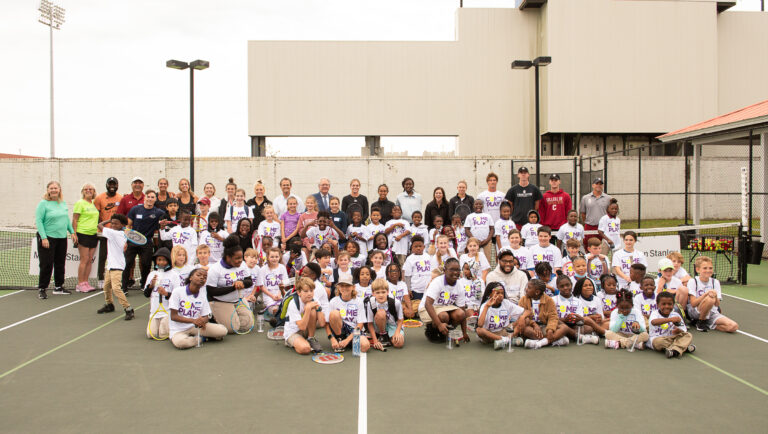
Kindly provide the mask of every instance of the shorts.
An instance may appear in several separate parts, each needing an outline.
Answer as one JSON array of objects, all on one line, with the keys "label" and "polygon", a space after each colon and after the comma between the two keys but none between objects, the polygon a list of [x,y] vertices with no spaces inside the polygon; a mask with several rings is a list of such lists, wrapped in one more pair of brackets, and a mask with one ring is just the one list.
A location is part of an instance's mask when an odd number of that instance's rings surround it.
[{"label": "shorts", "polygon": [[352,327],[345,323],[342,324],[342,329],[340,334],[336,336],[337,341],[340,341],[345,339],[351,335],[352,335],[354,331],[354,327]]},{"label": "shorts", "polygon": [[[425,309],[421,309],[418,311],[420,322],[421,320],[424,324],[428,324],[432,323],[432,319]],[[447,306],[433,306],[435,310],[436,314],[440,314],[442,312],[449,312],[458,309],[458,307],[454,305]]]},{"label": "shorts", "polygon": [[295,340],[299,337],[305,338],[306,340],[307,334],[307,333],[302,331],[298,331],[287,338],[285,340],[285,345],[290,348],[294,347]]},{"label": "shorts", "polygon": [[[386,331],[387,335],[391,338],[395,335],[397,329],[396,325],[391,324],[387,322]],[[378,328],[374,322],[374,328],[377,333],[380,333],[380,329],[379,331]],[[404,330],[402,328],[400,334],[402,334],[404,338]]]},{"label": "shorts", "polygon": [[[716,327],[716,323],[720,318],[724,317],[714,306],[709,314],[709,317],[705,321],[706,325],[710,330],[714,330]],[[689,305],[687,308],[689,318],[695,320],[699,320],[699,313],[697,309]]]},{"label": "shorts", "polygon": [[78,233],[77,232],[78,244],[87,248],[96,248],[98,244],[98,238],[97,234],[89,235]]}]

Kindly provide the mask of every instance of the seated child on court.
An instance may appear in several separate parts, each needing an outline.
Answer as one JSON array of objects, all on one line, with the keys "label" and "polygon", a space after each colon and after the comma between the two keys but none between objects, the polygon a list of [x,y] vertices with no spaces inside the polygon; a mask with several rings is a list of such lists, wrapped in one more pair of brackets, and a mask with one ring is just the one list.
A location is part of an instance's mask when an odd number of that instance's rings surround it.
[{"label": "seated child on court", "polygon": [[288,305],[284,330],[285,345],[295,350],[297,354],[305,355],[311,352],[321,352],[322,348],[315,337],[315,330],[320,326],[325,326],[326,322],[319,303],[313,299],[316,285],[312,279],[305,277],[300,277],[295,284],[298,297],[294,297]]},{"label": "seated child on court", "polygon": [[553,297],[557,314],[561,324],[567,326],[566,335],[569,339],[577,340],[577,328],[580,322],[583,324],[583,319],[580,313],[580,302],[578,298],[573,296],[572,290],[573,288],[571,280],[568,276],[560,275],[557,279],[558,294]]},{"label": "seated child on court", "polygon": [[656,297],[656,302],[658,309],[653,311],[650,317],[650,344],[653,349],[657,351],[665,351],[667,358],[681,357],[686,351],[690,353],[695,352],[695,347],[692,343],[692,334],[688,332],[684,322],[680,315],[674,311],[674,306],[675,302],[674,295],[668,292],[660,292]]},{"label": "seated child on court", "polygon": [[570,239],[565,242],[566,248],[567,256],[563,257],[563,265],[561,269],[561,272],[569,277],[573,277],[574,273],[573,266],[573,261],[578,257],[580,257],[580,243],[574,239]]},{"label": "seated child on court", "polygon": [[344,276],[339,279],[336,288],[339,294],[330,301],[329,310],[329,319],[325,327],[331,346],[334,351],[343,351],[352,346],[354,329],[359,329],[361,334],[360,338],[360,348],[361,352],[367,352],[370,346],[368,339],[362,335],[364,326],[367,322],[366,315],[362,299],[358,298],[355,289],[351,276]]},{"label": "seated child on court", "polygon": [[601,292],[602,288],[600,282],[601,276],[610,273],[610,267],[606,256],[600,253],[601,251],[602,242],[600,238],[592,237],[587,242],[587,248],[588,254],[584,257],[587,261],[587,271],[588,275],[597,285],[596,292]]},{"label": "seated child on court", "polygon": [[634,344],[636,349],[644,349],[644,343],[648,341],[649,336],[646,330],[645,323],[641,312],[633,307],[633,294],[628,289],[620,289],[617,294],[617,307],[611,314],[609,328],[605,333],[606,342],[604,347],[613,349],[626,348],[630,348]]},{"label": "seated child on court", "polygon": [[642,278],[646,275],[647,267],[643,264],[639,263],[635,263],[630,266],[629,276],[630,280],[626,288],[634,295],[632,296],[642,293],[641,284]]},{"label": "seated child on court", "polygon": [[527,315],[526,324],[523,335],[526,339],[525,348],[536,349],[552,344],[560,346],[568,344],[567,327],[559,321],[554,301],[546,293],[546,284],[539,279],[531,279],[526,286],[526,294],[520,299],[519,306],[525,309]]},{"label": "seated child on court", "polygon": [[689,274],[682,266],[684,262],[684,256],[679,252],[672,252],[667,255],[667,258],[671,260],[673,264],[675,273],[674,276],[681,280],[682,284],[687,286],[687,284],[691,277]]},{"label": "seated child on court", "polygon": [[511,250],[514,256],[519,263],[518,269],[526,273],[528,278],[535,277],[534,268],[535,265],[533,261],[532,255],[529,249],[521,245],[522,239],[520,231],[516,229],[512,229],[508,235],[509,243],[508,249]]},{"label": "seated child on court", "polygon": [[411,298],[407,285],[402,279],[403,274],[402,269],[398,263],[395,261],[386,266],[386,279],[388,283],[390,296],[401,302],[403,310],[405,316],[409,318],[413,316]]},{"label": "seated child on court", "polygon": [[[341,277],[348,277],[353,280],[352,269],[350,266],[350,257],[349,253],[345,251],[341,251],[338,255],[334,264],[332,260],[331,266],[335,265],[332,272],[332,279],[333,283],[331,289],[331,297],[334,297],[339,294],[336,290],[337,283]],[[349,243],[346,245],[353,244],[357,244],[355,243]]]},{"label": "seated child on court", "polygon": [[465,292],[457,283],[460,276],[460,268],[458,259],[450,258],[445,261],[444,268],[444,275],[433,279],[426,290],[423,301],[419,307],[419,318],[426,326],[425,334],[431,342],[444,342],[449,332],[449,327],[461,326],[463,334],[462,339],[466,342],[470,341],[467,333]]},{"label": "seated child on court", "polygon": [[[513,345],[522,346],[523,342],[522,335],[526,317],[526,311],[506,298],[504,286],[499,282],[491,282],[486,287],[482,299],[482,304],[479,310],[476,332],[481,342],[494,344],[494,349],[499,350],[510,344],[510,340],[514,338]],[[508,331],[509,326],[513,326],[512,332]]]},{"label": "seated child on court", "polygon": [[403,329],[404,313],[403,315],[402,303],[389,295],[389,284],[383,279],[375,279],[372,285],[372,289],[373,295],[365,297],[364,302],[368,322],[367,325],[371,338],[371,346],[382,351],[387,346],[393,346],[401,349],[404,345],[405,337]]},{"label": "seated child on court", "polygon": [[204,244],[198,245],[196,250],[197,262],[194,268],[203,268],[208,271],[209,265],[210,255],[211,251],[209,246]]},{"label": "seated child on court", "polygon": [[545,293],[547,296],[552,297],[556,295],[558,291],[556,284],[557,274],[552,273],[552,269],[550,264],[546,262],[539,262],[535,267],[535,272],[536,276],[533,278],[541,280],[546,286]]},{"label": "seated child on court", "polygon": [[602,297],[601,298],[603,306],[603,312],[604,320],[603,327],[607,327],[612,313],[616,308],[617,302],[618,283],[616,278],[611,274],[605,274],[600,277],[601,285],[603,289]]},{"label": "seated child on court", "polygon": [[696,321],[696,329],[701,332],[715,329],[720,331],[732,333],[736,332],[739,327],[736,322],[722,314],[719,307],[722,295],[719,281],[712,277],[714,271],[712,259],[705,256],[699,256],[695,262],[695,269],[698,276],[690,280],[688,289],[690,302],[687,307],[688,317]]},{"label": "seated child on court", "polygon": [[656,286],[653,276],[647,275],[641,279],[641,293],[635,295],[633,303],[635,308],[641,312],[646,321],[646,325],[648,324],[648,320],[653,311],[657,310],[656,295]]},{"label": "seated child on court", "polygon": [[207,271],[203,269],[194,269],[190,273],[185,282],[184,286],[177,286],[173,291],[169,302],[170,310],[169,333],[170,339],[174,346],[180,349],[192,348],[198,344],[198,336],[220,340],[227,334],[227,328],[221,324],[209,323],[209,317],[211,310],[207,297],[206,287]]},{"label": "seated child on court", "polygon": [[[171,261],[169,249],[162,247],[154,254],[156,269],[150,273],[147,279],[147,283],[143,291],[145,296],[150,298],[150,309],[149,316],[151,321],[147,329],[147,338],[162,339],[168,338],[169,334],[169,318],[167,314],[169,307],[168,301],[174,288],[176,287],[179,281],[178,274],[174,271],[170,265]],[[166,312],[159,310],[161,303]]]},{"label": "seated child on court", "polygon": [[[463,269],[464,265],[469,263],[473,280],[479,278],[484,282],[490,269],[490,265],[484,253],[480,248],[480,242],[477,238],[471,237],[467,242],[467,253],[463,254],[459,257],[460,265]],[[480,297],[478,295],[478,302]]]},{"label": "seated child on court", "polygon": [[[243,295],[243,300],[252,310],[259,293],[259,283],[260,279],[259,276],[260,270],[258,252],[252,248],[247,248],[243,253],[243,261],[252,281],[252,287],[244,288]],[[266,299],[261,301],[266,302]]]},{"label": "seated child on court", "polygon": [[[581,312],[579,314],[582,318],[584,324],[582,330],[583,335],[595,334],[601,336],[605,333],[602,298],[595,294],[596,283],[588,277],[579,279],[576,283],[573,290],[573,295],[579,299]],[[597,336],[587,337],[582,336],[583,342],[588,343],[599,344],[599,339]]]},{"label": "seated child on court", "polygon": [[660,275],[656,280],[655,288],[657,294],[663,291],[667,291],[675,295],[676,302],[681,306],[685,306],[688,302],[688,289],[683,284],[681,280],[674,276],[674,266],[671,260],[664,258],[658,261],[658,266]]}]

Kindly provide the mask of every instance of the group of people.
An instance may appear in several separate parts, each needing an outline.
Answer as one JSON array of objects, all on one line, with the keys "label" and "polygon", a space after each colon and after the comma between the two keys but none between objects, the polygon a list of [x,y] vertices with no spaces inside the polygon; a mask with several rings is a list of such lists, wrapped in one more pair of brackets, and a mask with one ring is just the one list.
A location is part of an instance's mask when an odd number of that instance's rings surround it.
[{"label": "group of people", "polygon": [[[126,321],[135,318],[126,294],[133,283],[135,259],[139,255],[140,287],[151,302],[148,337],[169,338],[178,348],[190,348],[204,338],[221,339],[228,333],[242,333],[253,328],[253,311],[284,331],[285,344],[301,354],[323,351],[315,336],[316,329],[325,328],[333,351],[344,351],[359,330],[361,350],[405,345],[404,320],[420,320],[430,341],[443,342],[454,329],[468,342],[468,330],[473,328],[480,340],[498,349],[511,344],[532,348],[567,345],[571,339],[595,344],[604,336],[606,348],[649,346],[675,357],[694,350],[684,319],[703,332],[713,329],[732,332],[739,326],[720,312],[721,291],[709,259],[701,256],[696,263],[697,278],[687,275],[679,252],[660,262],[659,276],[648,275],[644,253],[633,248],[638,236],[631,231],[622,232],[617,201],[603,192],[601,178],[593,179],[593,190],[582,198],[577,213],[557,174],[549,176],[550,189],[544,193],[530,182],[527,167],[519,168],[517,184],[504,193],[497,190],[498,176],[491,172],[486,176],[487,189],[474,198],[467,194],[467,182],[458,182],[456,195],[449,200],[443,187],[435,187],[431,201],[424,206],[412,178],[405,178],[394,203],[388,199],[388,185],[379,185],[377,200],[369,203],[357,178],[350,181],[350,193],[342,198],[330,193],[330,180],[320,179],[317,192],[302,198],[293,192],[290,178],[280,180],[280,193],[270,202],[261,181],[255,183],[252,199],[229,178],[225,197],[217,198],[215,185],[207,182],[198,198],[185,178],[179,181],[177,193],[169,192],[167,179],[160,178],[157,190],[145,188],[142,177],[132,178],[131,192],[121,197],[116,178],[108,178],[105,192],[97,195],[93,184],[84,185],[70,221],[59,183],[51,180],[36,213],[40,267],[39,296],[43,300],[53,271],[56,294],[65,294],[63,265],[68,232],[80,251],[77,292],[96,290],[87,281],[99,242],[98,279],[106,301],[97,313],[113,312],[115,296],[124,309]],[[141,245],[128,241],[125,230],[137,231],[150,241]]]}]

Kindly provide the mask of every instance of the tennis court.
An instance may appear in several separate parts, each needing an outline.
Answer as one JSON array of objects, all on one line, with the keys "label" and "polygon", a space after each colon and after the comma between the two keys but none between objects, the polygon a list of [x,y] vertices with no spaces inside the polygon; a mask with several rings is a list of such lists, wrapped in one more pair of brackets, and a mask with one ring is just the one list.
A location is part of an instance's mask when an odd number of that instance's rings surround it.
[{"label": "tennis court", "polygon": [[616,351],[592,345],[495,352],[475,341],[450,351],[442,345],[428,343],[421,329],[409,329],[404,350],[375,351],[360,360],[347,352],[343,364],[319,365],[256,332],[243,336],[227,336],[223,342],[206,342],[201,349],[175,350],[169,342],[154,342],[143,337],[148,313],[147,299],[134,290],[128,298],[137,310],[137,320],[124,322],[122,314],[97,315],[95,311],[102,303],[101,293],[51,297],[43,303],[34,291],[0,291],[0,339],[5,344],[0,360],[1,432],[36,432],[53,429],[60,432],[149,432],[195,430],[274,430],[280,432],[395,432],[462,432],[513,428],[517,431],[586,432],[609,430],[672,432],[677,430],[763,432],[768,424],[768,376],[764,375],[768,351],[768,307],[748,300],[768,295],[768,263],[750,268],[752,284],[746,287],[726,286],[724,291],[744,298],[724,297],[723,311],[738,321],[744,334],[727,335],[717,332],[693,333],[697,352],[680,360],[667,360],[661,353]]}]

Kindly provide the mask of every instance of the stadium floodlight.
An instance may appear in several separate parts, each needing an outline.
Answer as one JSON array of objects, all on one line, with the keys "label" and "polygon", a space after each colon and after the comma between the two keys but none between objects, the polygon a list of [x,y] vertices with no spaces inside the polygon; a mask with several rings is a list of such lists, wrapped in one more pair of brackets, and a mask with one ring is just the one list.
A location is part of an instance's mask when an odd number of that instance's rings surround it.
[{"label": "stadium floodlight", "polygon": [[48,0],[41,0],[38,10],[40,13],[39,22],[49,27],[50,65],[50,158],[55,158],[54,123],[54,92],[53,69],[53,29],[60,30],[65,21],[65,9],[55,4]]},{"label": "stadium floodlight", "polygon": [[539,56],[531,61],[527,60],[514,60],[511,64],[511,69],[530,69],[533,65],[535,72],[535,155],[536,186],[540,188],[540,160],[541,156],[540,147],[540,128],[539,79],[539,67],[548,65],[552,62],[552,58],[549,56]]},{"label": "stadium floodlight", "polygon": [[210,65],[209,61],[197,59],[189,63],[177,60],[169,60],[165,63],[167,67],[173,69],[181,70],[190,69],[190,155],[189,159],[190,163],[190,176],[189,174],[190,189],[194,191],[194,107],[194,71],[207,69]]}]

